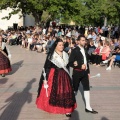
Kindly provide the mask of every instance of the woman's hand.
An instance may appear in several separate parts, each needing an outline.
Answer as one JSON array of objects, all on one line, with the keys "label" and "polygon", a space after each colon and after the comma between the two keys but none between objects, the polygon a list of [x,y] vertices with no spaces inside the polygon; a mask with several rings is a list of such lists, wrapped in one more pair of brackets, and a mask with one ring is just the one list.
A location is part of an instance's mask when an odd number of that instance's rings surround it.
[{"label": "woman's hand", "polygon": [[96,55],[98,53],[94,52],[92,54]]},{"label": "woman's hand", "polygon": [[73,64],[75,65],[73,66],[78,66],[78,64],[76,60]]},{"label": "woman's hand", "polygon": [[11,54],[8,55],[9,60],[11,60]]},{"label": "woman's hand", "polygon": [[47,83],[47,80],[44,80],[44,85],[48,84]]},{"label": "woman's hand", "polygon": [[71,52],[71,48],[68,52],[69,55]]},{"label": "woman's hand", "polygon": [[47,83],[47,80],[44,80],[44,88],[47,89],[49,87]]},{"label": "woman's hand", "polygon": [[98,52],[95,52],[95,56],[97,53]]},{"label": "woman's hand", "polygon": [[90,74],[88,74],[88,78],[90,79]]}]

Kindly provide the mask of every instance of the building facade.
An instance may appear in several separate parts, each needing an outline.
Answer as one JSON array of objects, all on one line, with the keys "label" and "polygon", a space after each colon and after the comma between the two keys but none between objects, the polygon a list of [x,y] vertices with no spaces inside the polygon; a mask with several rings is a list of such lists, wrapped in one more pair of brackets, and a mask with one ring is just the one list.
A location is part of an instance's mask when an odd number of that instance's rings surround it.
[{"label": "building facade", "polygon": [[25,15],[25,16],[20,18],[20,17],[22,14],[20,11],[18,14],[14,15],[13,14],[9,20],[5,19],[1,19],[4,17],[9,15],[9,13],[13,10],[10,8],[5,9],[7,10],[0,10],[0,29],[7,30],[9,26],[10,27],[13,27],[13,24],[18,24],[18,26],[34,26],[35,24],[35,20],[33,16],[31,15]]}]

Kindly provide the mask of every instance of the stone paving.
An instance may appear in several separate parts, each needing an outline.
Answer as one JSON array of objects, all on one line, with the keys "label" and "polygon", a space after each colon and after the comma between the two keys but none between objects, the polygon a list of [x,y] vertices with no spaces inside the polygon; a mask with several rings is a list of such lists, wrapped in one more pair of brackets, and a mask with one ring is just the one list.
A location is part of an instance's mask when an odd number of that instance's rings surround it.
[{"label": "stone paving", "polygon": [[107,71],[105,70],[105,66],[103,67],[97,67],[90,65],[91,72],[91,76],[95,75],[100,72],[101,76],[101,77],[92,78],[90,79],[91,91],[91,106],[96,110],[100,113],[96,115],[85,113],[85,107],[84,103],[83,96],[82,86],[80,86],[80,91],[77,95],[76,97],[78,106],[76,110],[73,113],[71,118],[66,118],[65,115],[58,115],[50,114],[36,108],[35,102],[37,94],[38,85],[42,68],[45,60],[46,55],[42,53],[37,53],[33,51],[29,51],[25,49],[20,48],[20,46],[8,46],[11,52],[12,56],[12,60],[11,62],[13,71],[4,77],[3,79],[0,75],[0,120],[120,120],[120,68],[116,67],[111,70],[112,71]]}]

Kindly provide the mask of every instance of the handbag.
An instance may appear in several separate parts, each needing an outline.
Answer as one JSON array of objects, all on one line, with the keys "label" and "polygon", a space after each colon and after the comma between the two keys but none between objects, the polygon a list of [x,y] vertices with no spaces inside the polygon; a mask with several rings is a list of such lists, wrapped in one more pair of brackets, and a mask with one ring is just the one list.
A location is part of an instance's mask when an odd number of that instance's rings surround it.
[{"label": "handbag", "polygon": [[96,52],[98,55],[100,53],[100,49],[98,48],[96,48],[94,52]]}]

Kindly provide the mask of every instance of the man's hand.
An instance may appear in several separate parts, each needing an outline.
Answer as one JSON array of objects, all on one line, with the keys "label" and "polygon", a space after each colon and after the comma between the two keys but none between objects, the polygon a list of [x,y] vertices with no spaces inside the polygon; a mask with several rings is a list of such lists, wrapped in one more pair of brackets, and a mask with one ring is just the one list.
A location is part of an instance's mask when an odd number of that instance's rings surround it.
[{"label": "man's hand", "polygon": [[81,68],[83,70],[87,69],[86,68],[86,65],[84,63]]},{"label": "man's hand", "polygon": [[78,64],[76,60],[73,64],[75,65],[73,66],[78,66]]},{"label": "man's hand", "polygon": [[90,74],[88,74],[88,78],[90,79]]}]

